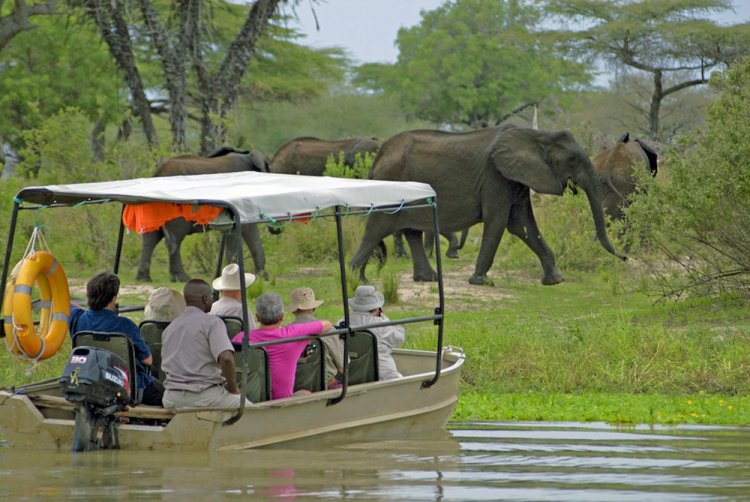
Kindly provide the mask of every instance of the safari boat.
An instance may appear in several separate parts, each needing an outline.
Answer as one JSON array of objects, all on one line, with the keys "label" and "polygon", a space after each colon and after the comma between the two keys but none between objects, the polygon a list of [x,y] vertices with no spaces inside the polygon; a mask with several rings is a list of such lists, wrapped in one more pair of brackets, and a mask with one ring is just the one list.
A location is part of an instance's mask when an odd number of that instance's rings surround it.
[{"label": "safari boat", "polygon": [[[264,344],[248,344],[248,331],[236,357],[243,397],[253,402],[236,409],[180,409],[174,412],[157,407],[139,405],[135,399],[108,407],[108,419],[114,435],[103,447],[142,450],[191,450],[214,451],[254,448],[298,440],[327,438],[337,441],[351,441],[424,436],[442,432],[457,400],[464,356],[462,350],[443,345],[444,302],[435,193],[428,184],[299,176],[247,172],[239,173],[137,179],[96,183],[32,187],[21,190],[15,197],[3,267],[0,294],[9,295],[12,248],[19,219],[28,210],[69,208],[92,204],[120,204],[123,209],[161,203],[221,208],[214,225],[223,231],[222,249],[228,236],[235,236],[240,273],[244,271],[240,226],[325,217],[335,220],[337,229],[344,324],[332,334],[343,338],[347,363],[342,387],[279,400],[268,400],[269,380],[262,356]],[[425,322],[435,326],[435,351],[394,350],[394,358],[403,378],[385,381],[377,380],[377,349],[363,328],[349,325],[347,285],[342,220],[347,215],[416,210],[432,210],[435,223],[438,299],[434,310],[420,317],[394,319],[392,323],[405,324]],[[45,450],[86,449],[74,447],[83,435],[94,444],[103,434],[100,423],[87,421],[85,409],[94,405],[72,398],[62,378],[9,388],[0,386],[0,433],[12,448]],[[84,348],[122,355],[108,337],[95,335]],[[117,274],[125,229],[121,219],[113,268]],[[248,326],[248,300],[243,297],[243,323]],[[14,332],[7,325],[9,316],[5,314],[6,334]],[[77,361],[75,347],[68,366]],[[38,321],[49,330],[50,319]],[[220,269],[223,252],[219,253],[217,276]],[[135,375],[130,373],[130,383],[134,385]],[[136,371],[132,360],[127,369]]]}]

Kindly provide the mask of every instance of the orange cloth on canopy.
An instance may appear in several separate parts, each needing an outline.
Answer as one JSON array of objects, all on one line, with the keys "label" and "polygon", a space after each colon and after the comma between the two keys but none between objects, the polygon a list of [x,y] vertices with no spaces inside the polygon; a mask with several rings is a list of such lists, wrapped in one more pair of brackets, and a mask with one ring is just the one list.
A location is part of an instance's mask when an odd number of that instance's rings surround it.
[{"label": "orange cloth on canopy", "polygon": [[143,204],[126,204],[122,217],[124,226],[140,234],[160,229],[168,221],[180,217],[195,222],[200,225],[206,225],[215,219],[221,211],[220,207],[202,205],[195,208],[190,204],[185,204],[155,202]]}]

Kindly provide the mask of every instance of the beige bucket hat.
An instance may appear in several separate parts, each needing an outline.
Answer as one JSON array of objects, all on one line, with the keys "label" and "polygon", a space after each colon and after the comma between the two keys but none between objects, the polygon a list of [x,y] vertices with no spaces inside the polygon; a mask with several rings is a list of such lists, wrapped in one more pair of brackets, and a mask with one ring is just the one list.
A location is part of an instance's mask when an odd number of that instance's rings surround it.
[{"label": "beige bucket hat", "polygon": [[322,300],[316,300],[314,291],[311,288],[303,287],[301,288],[297,288],[291,291],[290,296],[291,303],[288,309],[289,312],[294,312],[298,310],[310,310],[318,307],[325,302]]},{"label": "beige bucket hat", "polygon": [[384,305],[384,297],[382,293],[377,292],[374,286],[364,285],[365,286],[360,286],[356,289],[354,298],[350,299],[349,304],[354,312],[369,312]]},{"label": "beige bucket hat", "polygon": [[144,319],[149,320],[170,322],[181,315],[186,308],[186,304],[182,293],[170,288],[161,287],[153,290],[150,294],[144,309]]},{"label": "beige bucket hat", "polygon": [[[212,284],[213,289],[218,291],[231,290],[240,290],[240,286],[239,265],[232,263],[223,268],[221,276],[215,279]],[[255,281],[256,277],[254,274],[249,273],[245,273],[245,283],[246,289]]]}]

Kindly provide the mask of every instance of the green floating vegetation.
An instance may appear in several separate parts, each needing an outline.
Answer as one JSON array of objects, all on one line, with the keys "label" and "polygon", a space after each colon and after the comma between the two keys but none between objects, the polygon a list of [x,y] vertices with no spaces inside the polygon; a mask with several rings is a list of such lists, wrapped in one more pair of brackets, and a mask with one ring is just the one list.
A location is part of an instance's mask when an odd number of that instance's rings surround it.
[{"label": "green floating vegetation", "polygon": [[462,394],[452,418],[454,422],[483,420],[504,421],[552,421],[605,422],[615,424],[698,424],[731,425],[750,423],[750,396],[727,396],[702,393],[688,395],[594,393],[578,394],[534,393],[492,394],[470,391]]}]

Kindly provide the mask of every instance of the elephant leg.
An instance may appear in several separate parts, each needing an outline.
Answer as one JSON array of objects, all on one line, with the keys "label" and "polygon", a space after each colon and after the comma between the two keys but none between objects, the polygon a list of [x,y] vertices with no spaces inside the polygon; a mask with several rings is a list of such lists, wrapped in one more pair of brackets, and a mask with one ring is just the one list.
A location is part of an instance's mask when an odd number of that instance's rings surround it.
[{"label": "elephant leg", "polygon": [[153,253],[154,250],[163,237],[163,233],[160,231],[146,232],[142,236],[142,249],[136,276],[136,280],[141,281],[152,281],[150,274],[150,266]]},{"label": "elephant leg", "polygon": [[425,253],[428,257],[432,257],[434,246],[434,232],[430,231],[424,231],[424,239],[423,237]]},{"label": "elephant leg", "polygon": [[163,228],[169,257],[169,267],[171,280],[174,282],[187,282],[191,277],[185,273],[181,257],[181,245],[186,235],[188,235],[193,232],[193,224],[181,218],[166,222]]},{"label": "elephant leg", "polygon": [[455,259],[459,258],[458,251],[460,248],[458,239],[455,233],[447,233],[442,235],[448,240],[449,244],[448,248],[446,252],[446,257]]},{"label": "elephant leg", "polygon": [[[458,258],[458,249],[460,249],[457,237],[454,233],[442,233],[441,235],[447,239],[449,244],[445,255],[449,258]],[[434,233],[431,231],[424,231],[424,245],[425,251],[428,257],[432,256],[434,245]]]},{"label": "elephant leg", "polygon": [[408,256],[403,243],[403,231],[399,230],[393,234],[394,248],[394,256],[407,258]]},{"label": "elephant leg", "polygon": [[437,281],[438,277],[437,273],[433,270],[430,264],[424,248],[421,231],[411,230],[405,230],[404,233],[410,248],[412,256],[413,268],[413,280],[428,282]]},{"label": "elephant leg", "polygon": [[396,231],[396,223],[392,216],[379,213],[375,213],[368,216],[364,234],[362,240],[358,249],[350,261],[350,267],[354,270],[359,270],[360,278],[361,282],[367,283],[365,272],[367,263],[374,249],[381,245],[383,239]]},{"label": "elephant leg", "polygon": [[556,267],[554,254],[548,246],[542,236],[535,219],[529,198],[528,197],[513,205],[511,211],[508,226],[509,232],[518,237],[538,256],[543,269],[542,285],[552,285],[560,283],[564,281]]},{"label": "elephant leg", "polygon": [[487,273],[491,267],[496,253],[507,223],[507,209],[506,214],[502,215],[498,218],[494,218],[490,221],[485,221],[481,244],[475,267],[475,271],[469,279],[469,283],[475,285],[483,285],[494,286],[494,282],[487,277]]},{"label": "elephant leg", "polygon": [[[269,276],[265,268],[265,254],[257,224],[246,224],[242,226],[242,232],[243,238],[252,255],[254,264],[254,273],[265,280],[268,280]],[[230,251],[228,247],[226,251]]]}]

